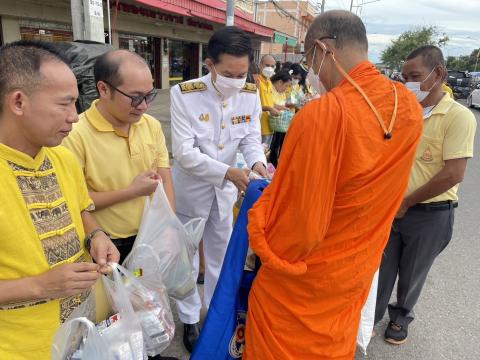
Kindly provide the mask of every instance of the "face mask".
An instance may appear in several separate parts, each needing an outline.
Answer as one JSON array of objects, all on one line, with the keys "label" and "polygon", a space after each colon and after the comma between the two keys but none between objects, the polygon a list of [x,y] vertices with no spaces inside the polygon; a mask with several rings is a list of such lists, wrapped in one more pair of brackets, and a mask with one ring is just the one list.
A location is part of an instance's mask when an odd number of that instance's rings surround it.
[{"label": "face mask", "polygon": [[421,90],[421,84],[428,80],[428,79],[434,71],[436,69],[432,69],[432,70],[426,78],[421,82],[409,82],[405,83],[405,86],[415,94],[418,102],[420,102],[420,103],[426,99],[426,98],[430,93],[431,89],[438,83],[436,82],[434,83],[431,88],[427,91],[425,91]]},{"label": "face mask", "polygon": [[275,74],[274,68],[270,67],[265,67],[264,69],[263,67],[262,73],[265,77],[269,79],[270,78]]},{"label": "face mask", "polygon": [[324,86],[319,77],[320,71],[323,65],[326,56],[326,52],[324,52],[324,56],[323,57],[317,73],[313,70],[313,65],[315,57],[316,48],[316,44],[315,46],[312,59],[312,65],[309,70],[306,79],[309,84],[315,91],[319,96],[321,96],[327,92],[326,88]]},{"label": "face mask", "polygon": [[292,81],[292,85],[295,86],[297,86],[299,83],[299,79],[293,79]]},{"label": "face mask", "polygon": [[245,85],[246,81],[246,77],[239,79],[228,78],[219,74],[214,65],[213,68],[216,73],[216,79],[214,82],[215,86],[219,92],[223,95],[224,99],[226,99],[238,93]]}]

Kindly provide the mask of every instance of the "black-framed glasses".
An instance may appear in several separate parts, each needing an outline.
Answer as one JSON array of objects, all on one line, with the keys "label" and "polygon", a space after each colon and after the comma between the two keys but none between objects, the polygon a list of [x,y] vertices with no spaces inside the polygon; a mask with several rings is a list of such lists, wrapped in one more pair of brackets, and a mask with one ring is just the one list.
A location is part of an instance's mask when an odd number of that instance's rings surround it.
[{"label": "black-framed glasses", "polygon": [[[314,45],[308,50],[304,53],[302,57],[298,63],[301,64],[303,64],[304,60],[306,63],[306,57],[315,47],[316,46],[314,42]],[[327,35],[314,40],[319,40],[319,41],[328,39],[332,40],[336,40],[338,36],[334,35]]]},{"label": "black-framed glasses", "polygon": [[147,105],[153,102],[158,93],[156,89],[154,89],[145,95],[141,95],[133,96],[127,94],[119,89],[108,82],[104,80],[104,82],[116,91],[125,96],[131,99],[131,106],[134,108],[138,107],[143,101],[145,101]]}]

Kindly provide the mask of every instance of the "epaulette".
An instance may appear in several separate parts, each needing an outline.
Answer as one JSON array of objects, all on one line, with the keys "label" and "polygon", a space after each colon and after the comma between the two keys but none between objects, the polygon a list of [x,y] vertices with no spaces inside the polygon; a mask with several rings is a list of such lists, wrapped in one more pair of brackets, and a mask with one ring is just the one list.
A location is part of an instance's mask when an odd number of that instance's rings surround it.
[{"label": "epaulette", "polygon": [[207,86],[204,82],[198,81],[194,81],[196,82],[186,82],[178,84],[180,88],[182,93],[187,93],[194,92],[203,91],[207,90]]},{"label": "epaulette", "polygon": [[257,92],[257,88],[256,84],[247,82],[244,87],[243,87],[241,91],[246,92],[255,93]]}]

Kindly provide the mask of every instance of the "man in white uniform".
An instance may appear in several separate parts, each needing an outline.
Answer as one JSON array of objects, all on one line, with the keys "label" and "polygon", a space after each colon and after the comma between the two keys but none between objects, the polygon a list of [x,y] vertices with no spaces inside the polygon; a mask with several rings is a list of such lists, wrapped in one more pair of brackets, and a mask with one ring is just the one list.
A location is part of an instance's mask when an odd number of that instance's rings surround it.
[{"label": "man in white uniform", "polygon": [[[198,216],[207,219],[203,239],[205,262],[205,276],[204,301],[208,307],[217,283],[232,229],[232,210],[238,191],[244,192],[249,182],[248,175],[250,170],[234,168],[237,150],[241,151],[245,158],[249,168],[263,176],[267,176],[265,155],[261,144],[260,125],[261,103],[255,84],[246,83],[250,55],[252,51],[250,39],[243,31],[235,27],[226,27],[215,32],[209,42],[206,63],[210,73],[204,77],[174,86],[171,91],[172,145],[174,162],[173,169],[173,179],[176,190],[177,215],[185,222]],[[199,334],[200,311],[202,303],[197,290],[193,295],[182,301],[177,302],[180,320],[185,324],[183,340],[187,349],[191,352]],[[198,252],[193,265],[198,274]]]}]

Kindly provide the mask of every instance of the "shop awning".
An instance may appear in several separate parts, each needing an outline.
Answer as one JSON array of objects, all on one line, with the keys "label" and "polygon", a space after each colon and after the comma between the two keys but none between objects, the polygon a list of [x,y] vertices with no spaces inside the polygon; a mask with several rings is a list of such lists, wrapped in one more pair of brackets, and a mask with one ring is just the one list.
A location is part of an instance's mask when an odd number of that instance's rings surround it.
[{"label": "shop awning", "polygon": [[[226,24],[226,3],[219,0],[136,0],[136,2],[167,11],[185,16],[192,16],[208,20],[217,23],[222,24]],[[247,32],[255,34],[263,37],[272,38],[274,34],[274,30],[268,27],[258,24],[253,21],[253,15],[247,13],[239,9],[235,9],[235,25]]]},{"label": "shop awning", "polygon": [[274,39],[273,37],[274,43],[285,45],[286,43],[288,46],[295,47],[297,43],[297,39],[290,37],[287,35],[277,32],[274,33]]}]

